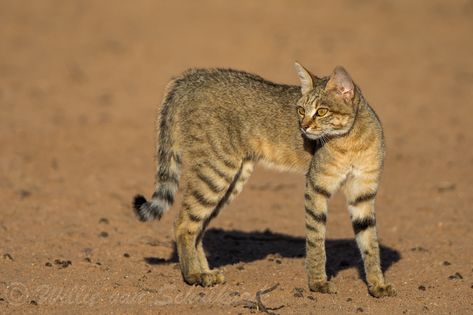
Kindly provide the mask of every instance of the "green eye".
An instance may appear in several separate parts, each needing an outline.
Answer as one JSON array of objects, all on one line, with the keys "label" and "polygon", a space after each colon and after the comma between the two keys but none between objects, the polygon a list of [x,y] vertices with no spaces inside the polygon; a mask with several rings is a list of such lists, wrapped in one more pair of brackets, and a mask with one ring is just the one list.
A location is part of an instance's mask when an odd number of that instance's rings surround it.
[{"label": "green eye", "polygon": [[320,108],[316,111],[316,115],[320,117],[324,116],[328,113],[328,109],[324,108]]},{"label": "green eye", "polygon": [[302,107],[300,105],[297,109],[298,113],[302,116],[306,115],[305,114],[305,109]]}]

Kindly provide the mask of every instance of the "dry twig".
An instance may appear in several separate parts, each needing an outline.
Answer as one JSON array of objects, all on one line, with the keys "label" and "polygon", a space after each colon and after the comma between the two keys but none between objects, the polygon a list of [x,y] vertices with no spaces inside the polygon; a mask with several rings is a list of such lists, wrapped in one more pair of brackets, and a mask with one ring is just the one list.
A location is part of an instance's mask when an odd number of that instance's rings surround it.
[{"label": "dry twig", "polygon": [[271,315],[276,315],[278,314],[270,311],[278,310],[284,307],[284,305],[283,305],[276,307],[269,307],[264,305],[261,299],[261,296],[270,292],[274,291],[279,285],[279,283],[278,283],[273,286],[267,289],[257,291],[255,299],[256,301],[247,300],[243,300],[235,303],[232,305],[235,306],[243,305],[243,307],[256,310]]}]

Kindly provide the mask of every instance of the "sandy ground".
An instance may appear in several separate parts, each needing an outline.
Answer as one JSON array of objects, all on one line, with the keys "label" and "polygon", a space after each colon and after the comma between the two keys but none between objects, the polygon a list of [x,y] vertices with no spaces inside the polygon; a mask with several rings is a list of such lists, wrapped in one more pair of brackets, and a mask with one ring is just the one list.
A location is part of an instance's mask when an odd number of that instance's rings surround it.
[{"label": "sandy ground", "polygon": [[[2,0],[0,8],[0,313],[181,313],[245,314],[253,311],[231,303],[254,298],[257,291],[279,283],[278,288],[262,297],[266,306],[283,306],[277,313],[338,313],[396,314],[440,313],[462,314],[473,313],[473,225],[472,214],[473,136],[473,64],[472,59],[473,1],[152,1],[42,1]],[[384,123],[388,151],[384,175],[377,201],[378,228],[386,279],[398,288],[398,297],[382,299],[370,298],[360,270],[360,261],[343,198],[338,194],[330,203],[327,244],[329,273],[339,290],[337,296],[308,293],[303,262],[304,247],[303,176],[258,168],[240,197],[213,221],[205,238],[211,265],[224,269],[228,283],[209,289],[184,285],[178,269],[173,244],[172,222],[177,211],[173,209],[162,221],[143,224],[134,218],[130,205],[133,194],[140,192],[151,194],[154,168],[153,151],[155,113],[168,79],[189,67],[231,67],[257,73],[276,82],[298,83],[291,64],[297,59],[318,74],[328,74],[337,63],[347,67]]]}]

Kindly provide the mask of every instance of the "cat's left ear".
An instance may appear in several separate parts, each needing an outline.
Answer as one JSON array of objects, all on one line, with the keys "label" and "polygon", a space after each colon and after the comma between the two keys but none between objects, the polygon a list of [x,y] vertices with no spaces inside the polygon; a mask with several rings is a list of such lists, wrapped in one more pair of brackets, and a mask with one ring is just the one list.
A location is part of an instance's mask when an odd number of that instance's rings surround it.
[{"label": "cat's left ear", "polygon": [[341,66],[337,66],[332,73],[328,82],[325,89],[327,92],[331,92],[335,93],[339,96],[346,100],[352,102],[354,95],[354,85],[353,81],[347,71]]},{"label": "cat's left ear", "polygon": [[301,84],[301,91],[303,95],[307,94],[309,92],[314,88],[314,83],[313,78],[309,71],[307,70],[301,65],[297,62],[295,62],[294,65],[295,70],[300,80]]}]

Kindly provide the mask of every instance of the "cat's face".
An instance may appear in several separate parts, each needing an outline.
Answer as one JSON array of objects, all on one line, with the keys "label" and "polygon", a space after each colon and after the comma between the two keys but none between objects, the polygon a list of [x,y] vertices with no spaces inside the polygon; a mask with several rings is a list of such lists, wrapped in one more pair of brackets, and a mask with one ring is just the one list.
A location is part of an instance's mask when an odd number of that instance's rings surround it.
[{"label": "cat's face", "polygon": [[308,139],[316,139],[324,137],[337,136],[347,133],[353,125],[355,118],[355,110],[353,104],[333,96],[323,90],[319,91],[313,90],[307,94],[302,96],[297,105],[297,111],[299,118],[301,131]]},{"label": "cat's face", "polygon": [[354,84],[346,71],[340,67],[336,67],[334,71],[330,77],[325,79],[319,79],[312,75],[300,65],[296,63],[295,67],[301,81],[302,96],[297,103],[297,113],[299,117],[301,131],[308,139],[317,139],[343,135],[349,131],[353,125],[356,114],[356,109],[353,103],[354,91]]}]

